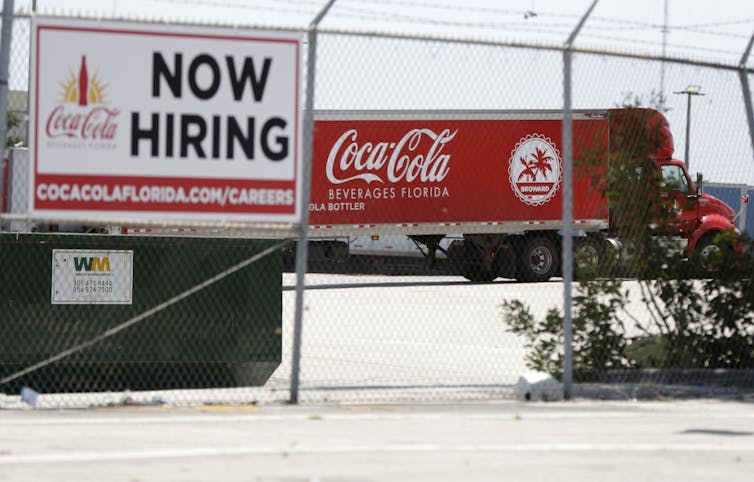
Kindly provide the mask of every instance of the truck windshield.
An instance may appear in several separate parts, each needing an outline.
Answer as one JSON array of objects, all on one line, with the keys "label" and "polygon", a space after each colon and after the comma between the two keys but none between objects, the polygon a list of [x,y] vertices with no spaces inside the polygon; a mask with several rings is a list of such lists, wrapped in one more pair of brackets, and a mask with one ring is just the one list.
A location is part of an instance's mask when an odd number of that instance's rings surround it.
[{"label": "truck windshield", "polygon": [[662,168],[662,180],[664,188],[669,190],[680,191],[685,193],[689,193],[689,186],[688,181],[683,171],[680,166],[672,165],[664,165]]}]

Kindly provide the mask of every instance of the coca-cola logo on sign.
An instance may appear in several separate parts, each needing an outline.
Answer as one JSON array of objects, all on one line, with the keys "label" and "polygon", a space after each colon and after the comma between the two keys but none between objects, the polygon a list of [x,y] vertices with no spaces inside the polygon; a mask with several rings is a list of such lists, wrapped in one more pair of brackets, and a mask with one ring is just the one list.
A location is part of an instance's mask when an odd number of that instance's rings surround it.
[{"label": "coca-cola logo on sign", "polygon": [[543,205],[553,198],[559,189],[562,178],[562,162],[558,150],[550,138],[540,134],[531,134],[522,138],[514,148],[509,159],[509,180],[516,196],[527,205],[536,206]]},{"label": "coca-cola logo on sign", "polygon": [[333,184],[341,184],[361,179],[366,182],[392,183],[407,182],[439,183],[449,174],[451,155],[443,152],[445,147],[456,135],[458,130],[445,129],[438,132],[426,128],[410,129],[400,139],[361,140],[356,129],[346,130],[336,141],[329,152],[326,168],[327,179]]},{"label": "coca-cola logo on sign", "polygon": [[106,84],[102,83],[97,73],[90,75],[87,68],[86,56],[82,56],[77,76],[72,71],[66,80],[60,83],[62,90],[61,101],[48,113],[45,129],[47,136],[52,139],[61,138],[98,141],[113,141],[117,130],[116,117],[121,113],[119,109],[108,106],[105,95]]}]

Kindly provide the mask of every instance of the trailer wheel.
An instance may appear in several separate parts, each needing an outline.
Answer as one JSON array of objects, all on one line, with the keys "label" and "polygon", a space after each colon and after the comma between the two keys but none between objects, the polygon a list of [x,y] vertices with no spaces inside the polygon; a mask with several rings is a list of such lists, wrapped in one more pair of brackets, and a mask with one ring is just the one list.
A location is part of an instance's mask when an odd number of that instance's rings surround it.
[{"label": "trailer wheel", "polygon": [[521,251],[519,261],[518,280],[528,282],[540,282],[547,281],[557,273],[560,262],[560,257],[554,242],[546,237],[539,236],[530,238],[525,242]]},{"label": "trailer wheel", "polygon": [[457,273],[470,281],[477,283],[489,283],[493,281],[497,278],[497,273],[493,271],[496,265],[492,264],[489,268],[485,268],[483,260],[481,259],[482,253],[478,247],[469,242],[453,242],[448,250],[448,258],[452,263]]},{"label": "trailer wheel", "polygon": [[590,276],[586,273],[595,273],[603,257],[604,247],[598,240],[590,237],[582,237],[574,240],[574,265],[576,278],[581,278],[583,275]]},{"label": "trailer wheel", "polygon": [[493,275],[490,270],[478,265],[474,266],[470,266],[466,273],[462,275],[470,281],[477,283],[491,283],[497,276]]}]

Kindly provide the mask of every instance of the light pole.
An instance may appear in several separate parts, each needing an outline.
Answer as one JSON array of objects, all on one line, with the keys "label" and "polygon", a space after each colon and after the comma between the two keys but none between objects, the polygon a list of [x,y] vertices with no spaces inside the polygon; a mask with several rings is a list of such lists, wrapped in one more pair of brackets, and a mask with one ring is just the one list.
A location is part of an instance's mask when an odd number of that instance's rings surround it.
[{"label": "light pole", "polygon": [[683,91],[674,92],[674,94],[683,94],[687,95],[687,110],[686,129],[685,150],[684,163],[688,172],[689,167],[689,147],[690,143],[691,107],[691,97],[695,95],[702,96],[706,94],[701,93],[701,85],[690,85]]}]

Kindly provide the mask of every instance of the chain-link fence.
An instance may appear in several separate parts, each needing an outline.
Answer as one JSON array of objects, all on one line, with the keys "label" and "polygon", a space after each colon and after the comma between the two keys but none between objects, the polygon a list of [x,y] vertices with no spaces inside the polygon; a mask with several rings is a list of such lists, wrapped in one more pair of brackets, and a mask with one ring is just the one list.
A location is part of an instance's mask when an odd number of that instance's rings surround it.
[{"label": "chain-link fence", "polygon": [[[615,19],[587,18],[584,46],[565,45],[587,10],[536,27],[537,12],[478,8],[486,22],[466,20],[475,10],[393,1],[381,7],[346,0],[334,2],[291,2],[273,8],[227,2],[151,2],[195,12],[145,18],[135,15],[54,11],[18,12],[13,19],[8,82],[7,155],[3,162],[0,249],[0,389],[2,406],[79,406],[130,403],[243,403],[301,401],[481,400],[526,396],[564,381],[566,393],[596,396],[741,392],[754,386],[753,267],[748,236],[754,227],[746,197],[754,188],[750,102],[752,73],[747,32],[737,58],[710,49],[662,55],[639,43],[606,47],[602,28],[617,30]],[[307,201],[305,230],[295,222],[246,221],[231,209],[186,220],[166,209],[188,182],[200,186],[195,201],[255,195],[257,205],[289,205],[285,189],[266,178],[263,188],[234,187],[233,160],[283,156],[282,140],[294,127],[264,123],[262,108],[249,110],[181,113],[179,98],[222,90],[259,99],[284,80],[248,44],[265,38],[300,39],[297,73],[303,186],[294,195]],[[111,198],[96,164],[114,146],[75,138],[85,100],[110,109],[137,86],[119,86],[119,75],[157,65],[162,69],[151,85],[150,117],[119,112],[118,130],[141,133],[130,149],[150,158],[123,171],[134,188],[121,210],[96,211]],[[106,55],[122,59],[123,71],[106,70],[82,35],[121,36],[148,31],[148,47],[136,42]],[[173,183],[151,166],[199,159],[221,174]],[[155,208],[164,218],[140,209],[140,176],[164,185]],[[33,25],[49,25],[70,35],[73,49],[49,44]],[[55,120],[44,111],[43,84],[55,90],[49,105],[69,109]],[[69,164],[89,174],[50,186]],[[70,205],[43,204],[36,179],[47,180],[47,200],[72,200]],[[57,148],[69,153],[54,164],[40,165],[42,157]],[[502,40],[483,28],[509,28],[519,37]],[[154,63],[145,67],[132,59],[142,47]],[[198,45],[195,56],[173,54],[193,41]],[[626,19],[618,25],[645,29]],[[67,69],[44,68],[59,61]],[[572,231],[572,253],[564,238]]]}]

